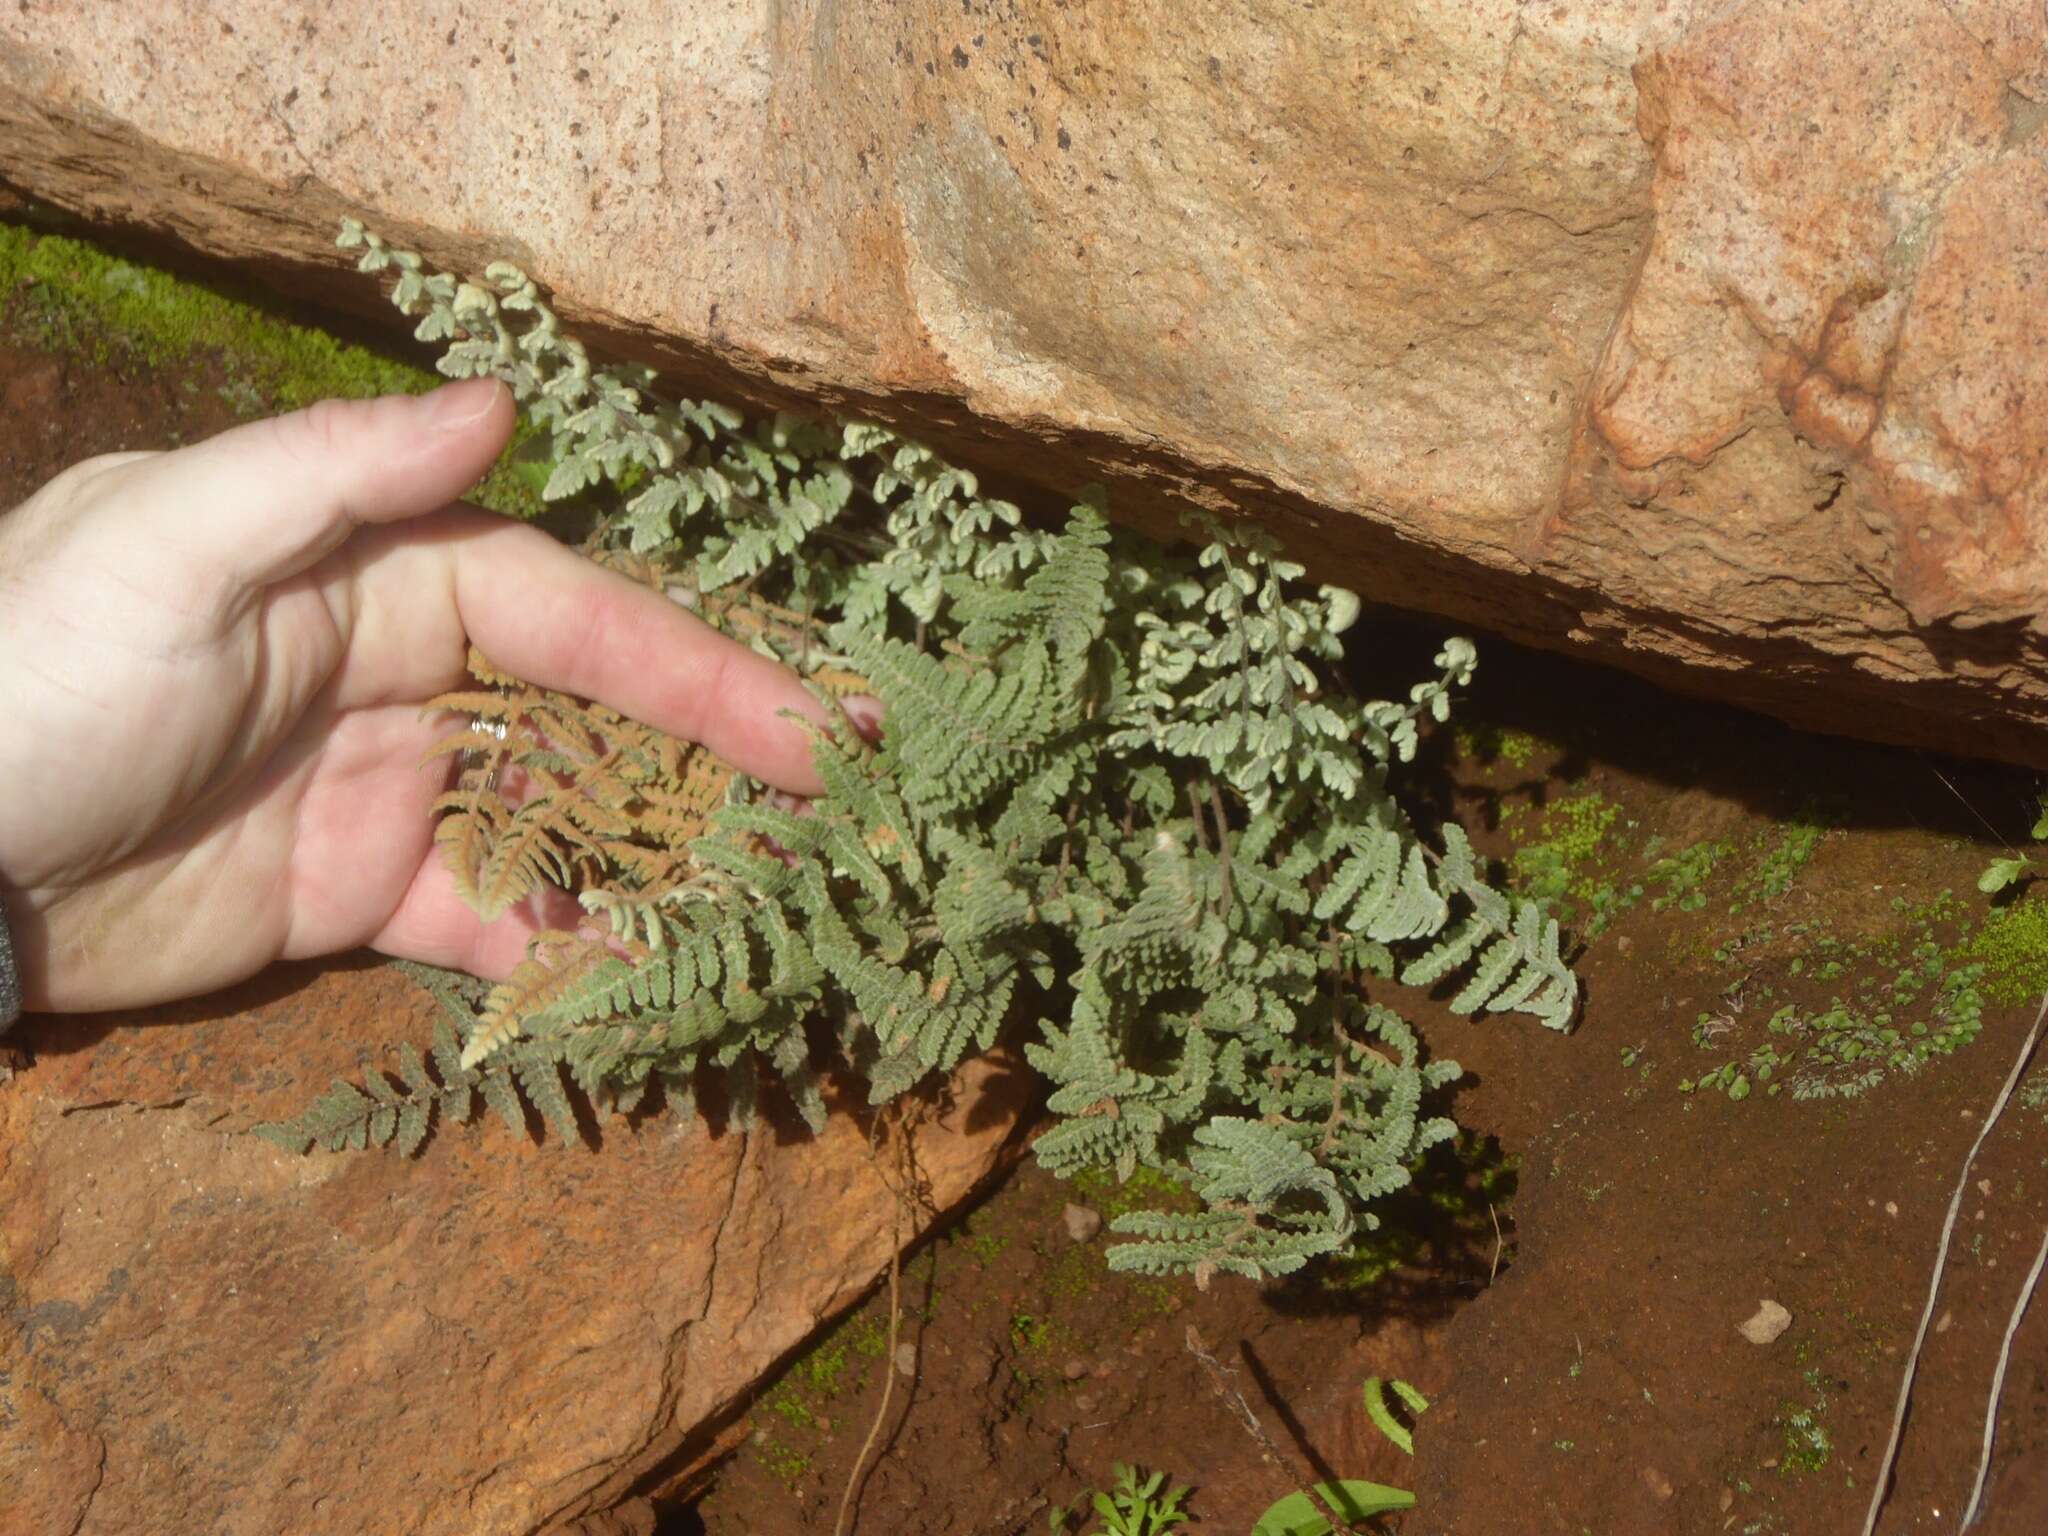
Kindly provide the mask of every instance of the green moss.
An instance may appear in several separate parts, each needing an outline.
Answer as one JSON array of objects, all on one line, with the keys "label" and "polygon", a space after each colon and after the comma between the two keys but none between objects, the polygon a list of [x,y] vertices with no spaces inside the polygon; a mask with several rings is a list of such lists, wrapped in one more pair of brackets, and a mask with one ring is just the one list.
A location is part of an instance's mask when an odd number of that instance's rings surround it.
[{"label": "green moss", "polygon": [[1640,883],[1621,884],[1611,867],[1619,846],[1616,825],[1622,807],[1595,792],[1558,799],[1540,813],[1533,835],[1513,852],[1510,861],[1513,883],[1520,893],[1542,904],[1564,921],[1573,921],[1584,908],[1584,930],[1589,937],[1604,931],[1616,915],[1637,903],[1644,891]]},{"label": "green moss", "polygon": [[1411,1186],[1388,1198],[1376,1227],[1361,1226],[1348,1247],[1322,1262],[1317,1283],[1325,1292],[1367,1290],[1401,1267],[1424,1263],[1448,1236],[1482,1251],[1497,1239],[1498,1221],[1512,1201],[1518,1186],[1519,1160],[1503,1152],[1496,1140],[1462,1132],[1450,1142],[1432,1149],[1412,1170]]},{"label": "green moss", "polygon": [[841,1332],[855,1354],[867,1359],[879,1359],[888,1350],[888,1330],[886,1320],[871,1313],[864,1313],[842,1327]]},{"label": "green moss", "polygon": [[1092,1294],[1098,1287],[1105,1272],[1099,1253],[1091,1246],[1069,1242],[1061,1238],[1061,1246],[1041,1272],[1039,1287],[1047,1296],[1064,1301],[1071,1301]]},{"label": "green moss", "polygon": [[1112,1173],[1102,1170],[1087,1170],[1076,1174],[1070,1182],[1084,1202],[1101,1214],[1106,1223],[1137,1209],[1193,1210],[1199,1208],[1199,1203],[1189,1190],[1163,1173],[1141,1166],[1126,1180],[1119,1182]]},{"label": "green moss", "polygon": [[831,1397],[839,1391],[847,1363],[850,1341],[841,1329],[828,1336],[826,1340],[799,1360],[792,1369],[792,1378],[820,1396]]},{"label": "green moss", "polygon": [[1126,1309],[1130,1316],[1140,1320],[1171,1315],[1184,1306],[1185,1278],[1136,1277],[1128,1284]]},{"label": "green moss", "polygon": [[[858,1361],[879,1359],[887,1350],[887,1319],[872,1306],[823,1335],[806,1353],[792,1363],[776,1391],[798,1393],[814,1403],[827,1402],[849,1387],[864,1386],[868,1374]],[[906,1315],[916,1315],[915,1309],[906,1309]],[[849,1381],[849,1366],[855,1367]]]},{"label": "green moss", "polygon": [[1526,769],[1541,751],[1553,750],[1553,744],[1531,734],[1484,722],[1460,724],[1454,727],[1455,743],[1460,755],[1483,763],[1504,762],[1516,770]]},{"label": "green moss", "polygon": [[1661,911],[1670,906],[1683,911],[1697,911],[1706,904],[1704,887],[1719,863],[1735,851],[1731,844],[1718,839],[1694,843],[1674,854],[1656,860],[1644,871],[1643,884],[1660,889],[1651,904],[1653,910]]},{"label": "green moss", "polygon": [[1374,1287],[1396,1270],[1422,1262],[1427,1252],[1427,1243],[1419,1228],[1404,1222],[1381,1222],[1373,1231],[1360,1230],[1345,1249],[1321,1262],[1317,1279],[1323,1290],[1335,1292],[1358,1291]]},{"label": "green moss", "polygon": [[1812,1400],[1804,1404],[1789,1399],[1783,1404],[1778,1420],[1782,1432],[1783,1452],[1780,1461],[1780,1472],[1789,1476],[1822,1471],[1830,1463],[1833,1448],[1831,1435],[1822,1420],[1829,1406],[1823,1378],[1817,1369],[1808,1369],[1804,1375]]},{"label": "green moss", "polygon": [[2048,896],[2033,896],[1993,911],[1978,929],[1957,946],[1955,958],[1984,967],[1984,990],[1993,1001],[2010,1005],[2032,1000],[2048,989]]},{"label": "green moss", "polygon": [[[97,367],[132,367],[161,372],[217,364],[223,376],[218,392],[235,414],[245,420],[304,407],[322,399],[420,393],[443,381],[432,371],[286,319],[267,305],[110,254],[84,242],[0,222],[0,324],[44,349],[80,357]],[[541,509],[536,490],[507,456],[473,498],[514,516],[535,517]]]},{"label": "green moss", "polygon": [[1575,867],[1588,861],[1596,855],[1619,813],[1619,806],[1595,792],[1559,800],[1545,809],[1541,816],[1542,841],[1519,851],[1526,854],[1538,847],[1550,849],[1558,861],[1568,867]]},{"label": "green moss", "polygon": [[960,1224],[954,1239],[958,1246],[973,1259],[980,1268],[986,1269],[1008,1246],[1008,1238],[996,1232],[984,1230],[977,1216],[971,1215]]},{"label": "green moss", "polygon": [[1805,870],[1828,832],[1839,824],[1839,817],[1827,809],[1811,804],[1770,832],[1760,833],[1752,844],[1756,857],[1753,868],[1738,887],[1730,912],[1739,912],[1752,903],[1774,901],[1786,894]]},{"label": "green moss", "polygon": [[810,1459],[806,1454],[765,1434],[756,1437],[753,1448],[755,1454],[769,1474],[792,1489],[810,1469]]},{"label": "green moss", "polygon": [[2027,1078],[2018,1091],[2017,1098],[2023,1108],[2041,1111],[2048,1116],[2048,1066],[2037,1069]]},{"label": "green moss", "polygon": [[[1948,890],[1924,902],[1893,901],[1894,927],[1856,940],[1838,937],[1823,923],[1788,923],[1782,933],[1801,947],[1782,961],[1784,977],[1843,984],[1823,1008],[1783,1003],[1766,1020],[1767,1037],[1740,1056],[1725,1058],[1744,1006],[1742,995],[1724,994],[1725,1012],[1700,1012],[1692,1033],[1693,1045],[1725,1059],[1678,1085],[1680,1093],[1720,1092],[1739,1102],[1755,1092],[1807,1100],[1861,1097],[1893,1073],[1909,1074],[1973,1042],[1981,1031],[1985,969],[1941,942],[1962,923],[1962,909]],[[1748,1001],[1769,1003],[1776,989],[1760,981],[1746,987]],[[1716,955],[1725,962],[1746,945],[1735,945]],[[1779,936],[1765,924],[1763,944]]]},{"label": "green moss", "polygon": [[815,1425],[816,1415],[809,1401],[787,1383],[769,1393],[765,1400],[765,1406],[793,1428],[804,1429]]},{"label": "green moss", "polygon": [[328,397],[420,392],[439,381],[431,371],[341,341],[322,331],[286,321],[262,307],[149,266],[124,260],[81,242],[0,223],[0,315],[46,346],[78,353],[101,365],[125,359],[161,369],[217,355],[267,409],[294,409]]}]

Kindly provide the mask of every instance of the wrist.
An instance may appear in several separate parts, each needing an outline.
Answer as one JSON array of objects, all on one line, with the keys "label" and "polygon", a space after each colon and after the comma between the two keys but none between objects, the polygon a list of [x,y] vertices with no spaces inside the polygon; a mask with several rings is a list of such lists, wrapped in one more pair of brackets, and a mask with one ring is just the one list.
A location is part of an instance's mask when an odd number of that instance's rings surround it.
[{"label": "wrist", "polygon": [[4,893],[0,891],[0,1033],[4,1033],[20,1015],[22,1004],[22,988],[10,928],[8,908]]}]

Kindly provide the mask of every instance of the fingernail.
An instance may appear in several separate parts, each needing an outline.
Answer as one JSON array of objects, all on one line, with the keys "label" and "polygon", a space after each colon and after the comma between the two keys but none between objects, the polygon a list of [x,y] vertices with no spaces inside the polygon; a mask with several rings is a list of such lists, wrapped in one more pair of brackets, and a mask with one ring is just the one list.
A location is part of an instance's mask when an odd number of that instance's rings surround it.
[{"label": "fingernail", "polygon": [[437,431],[457,431],[472,425],[493,409],[503,386],[494,378],[478,378],[447,385],[435,391],[428,405],[427,420]]},{"label": "fingernail", "polygon": [[870,742],[879,741],[884,708],[880,700],[866,695],[852,695],[839,700],[839,706],[859,734]]}]

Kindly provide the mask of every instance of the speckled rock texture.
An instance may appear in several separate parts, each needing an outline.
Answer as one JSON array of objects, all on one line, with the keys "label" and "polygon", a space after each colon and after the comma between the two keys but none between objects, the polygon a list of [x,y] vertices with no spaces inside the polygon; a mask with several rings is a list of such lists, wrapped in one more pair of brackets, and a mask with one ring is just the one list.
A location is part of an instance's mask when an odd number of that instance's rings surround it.
[{"label": "speckled rock texture", "polygon": [[[401,1039],[428,1040],[435,1005],[398,973],[374,965],[278,970],[225,997],[124,1019],[26,1019],[0,1048],[0,1532],[7,1536],[256,1536],[325,1531],[646,1536],[653,1513],[631,1495],[666,1481],[732,1439],[728,1424],[752,1383],[887,1266],[894,1206],[850,1106],[819,1137],[762,1122],[753,1132],[685,1126],[673,1115],[591,1127],[597,1148],[515,1136],[495,1121],[438,1131],[415,1160],[377,1152],[295,1157],[243,1132],[253,1121],[288,1114]],[[914,1172],[927,1212],[953,1204],[1000,1159],[1029,1094],[1024,1076],[988,1062],[965,1071],[915,1138]]]},{"label": "speckled rock texture", "polygon": [[1164,526],[1188,502],[1267,520],[1326,573],[1376,597],[1612,662],[1818,727],[2048,764],[2048,133],[2048,11],[2039,0],[1405,0],[1343,5],[1025,0],[721,0],[275,4],[26,0],[0,11],[0,179],[58,204],[282,271],[328,262],[333,221],[352,211],[452,262],[519,256],[588,324],[702,389],[759,400],[809,395],[902,422],[973,462],[1056,487],[1107,479],[1123,512]]}]

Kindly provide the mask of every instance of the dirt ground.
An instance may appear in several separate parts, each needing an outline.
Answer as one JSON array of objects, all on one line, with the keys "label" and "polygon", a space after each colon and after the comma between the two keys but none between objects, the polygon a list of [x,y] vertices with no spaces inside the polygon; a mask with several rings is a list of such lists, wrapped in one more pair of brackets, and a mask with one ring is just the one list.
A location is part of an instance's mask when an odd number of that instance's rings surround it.
[{"label": "dirt ground", "polygon": [[[886,1294],[835,1322],[761,1390],[712,1480],[646,1488],[659,1530],[729,1536],[830,1531],[844,1483],[894,1379],[855,1507],[865,1533],[1032,1532],[1129,1461],[1192,1485],[1193,1530],[1243,1533],[1266,1504],[1310,1476],[1368,1477],[1415,1489],[1417,1508],[1387,1524],[1410,1533],[1840,1532],[1860,1528],[1952,1190],[2048,981],[2048,889],[1985,897],[1975,883],[1991,856],[2028,846],[2039,786],[2033,776],[1815,737],[1481,638],[1481,676],[1452,726],[1436,733],[1410,781],[1425,818],[1457,817],[1522,890],[1552,900],[1577,940],[1587,1006],[1569,1037],[1514,1020],[1457,1020],[1438,999],[1388,994],[1466,1074],[1451,1104],[1467,1136],[1436,1153],[1345,1264],[1283,1283],[1194,1285],[1107,1274],[1090,1216],[1112,1216],[1133,1191],[1056,1183],[1029,1162],[904,1266],[900,1349],[889,1351]],[[2048,1219],[2048,1053],[2044,1050],[1971,1171],[1882,1532],[1954,1530],[1974,1478],[1994,1357]],[[144,361],[118,346],[81,349],[17,293],[0,314],[0,506],[88,454],[189,441],[264,409],[265,397],[228,358]],[[2048,1300],[2017,1331],[1999,1415],[1986,1532],[2048,1530]],[[1372,1374],[1409,1381],[1430,1398],[1409,1460],[1365,1416],[1359,1388]],[[1422,674],[1431,636],[1399,624],[1366,639],[1384,688]],[[1737,1329],[1768,1300],[1789,1315],[1778,1338],[1754,1344]]]}]

